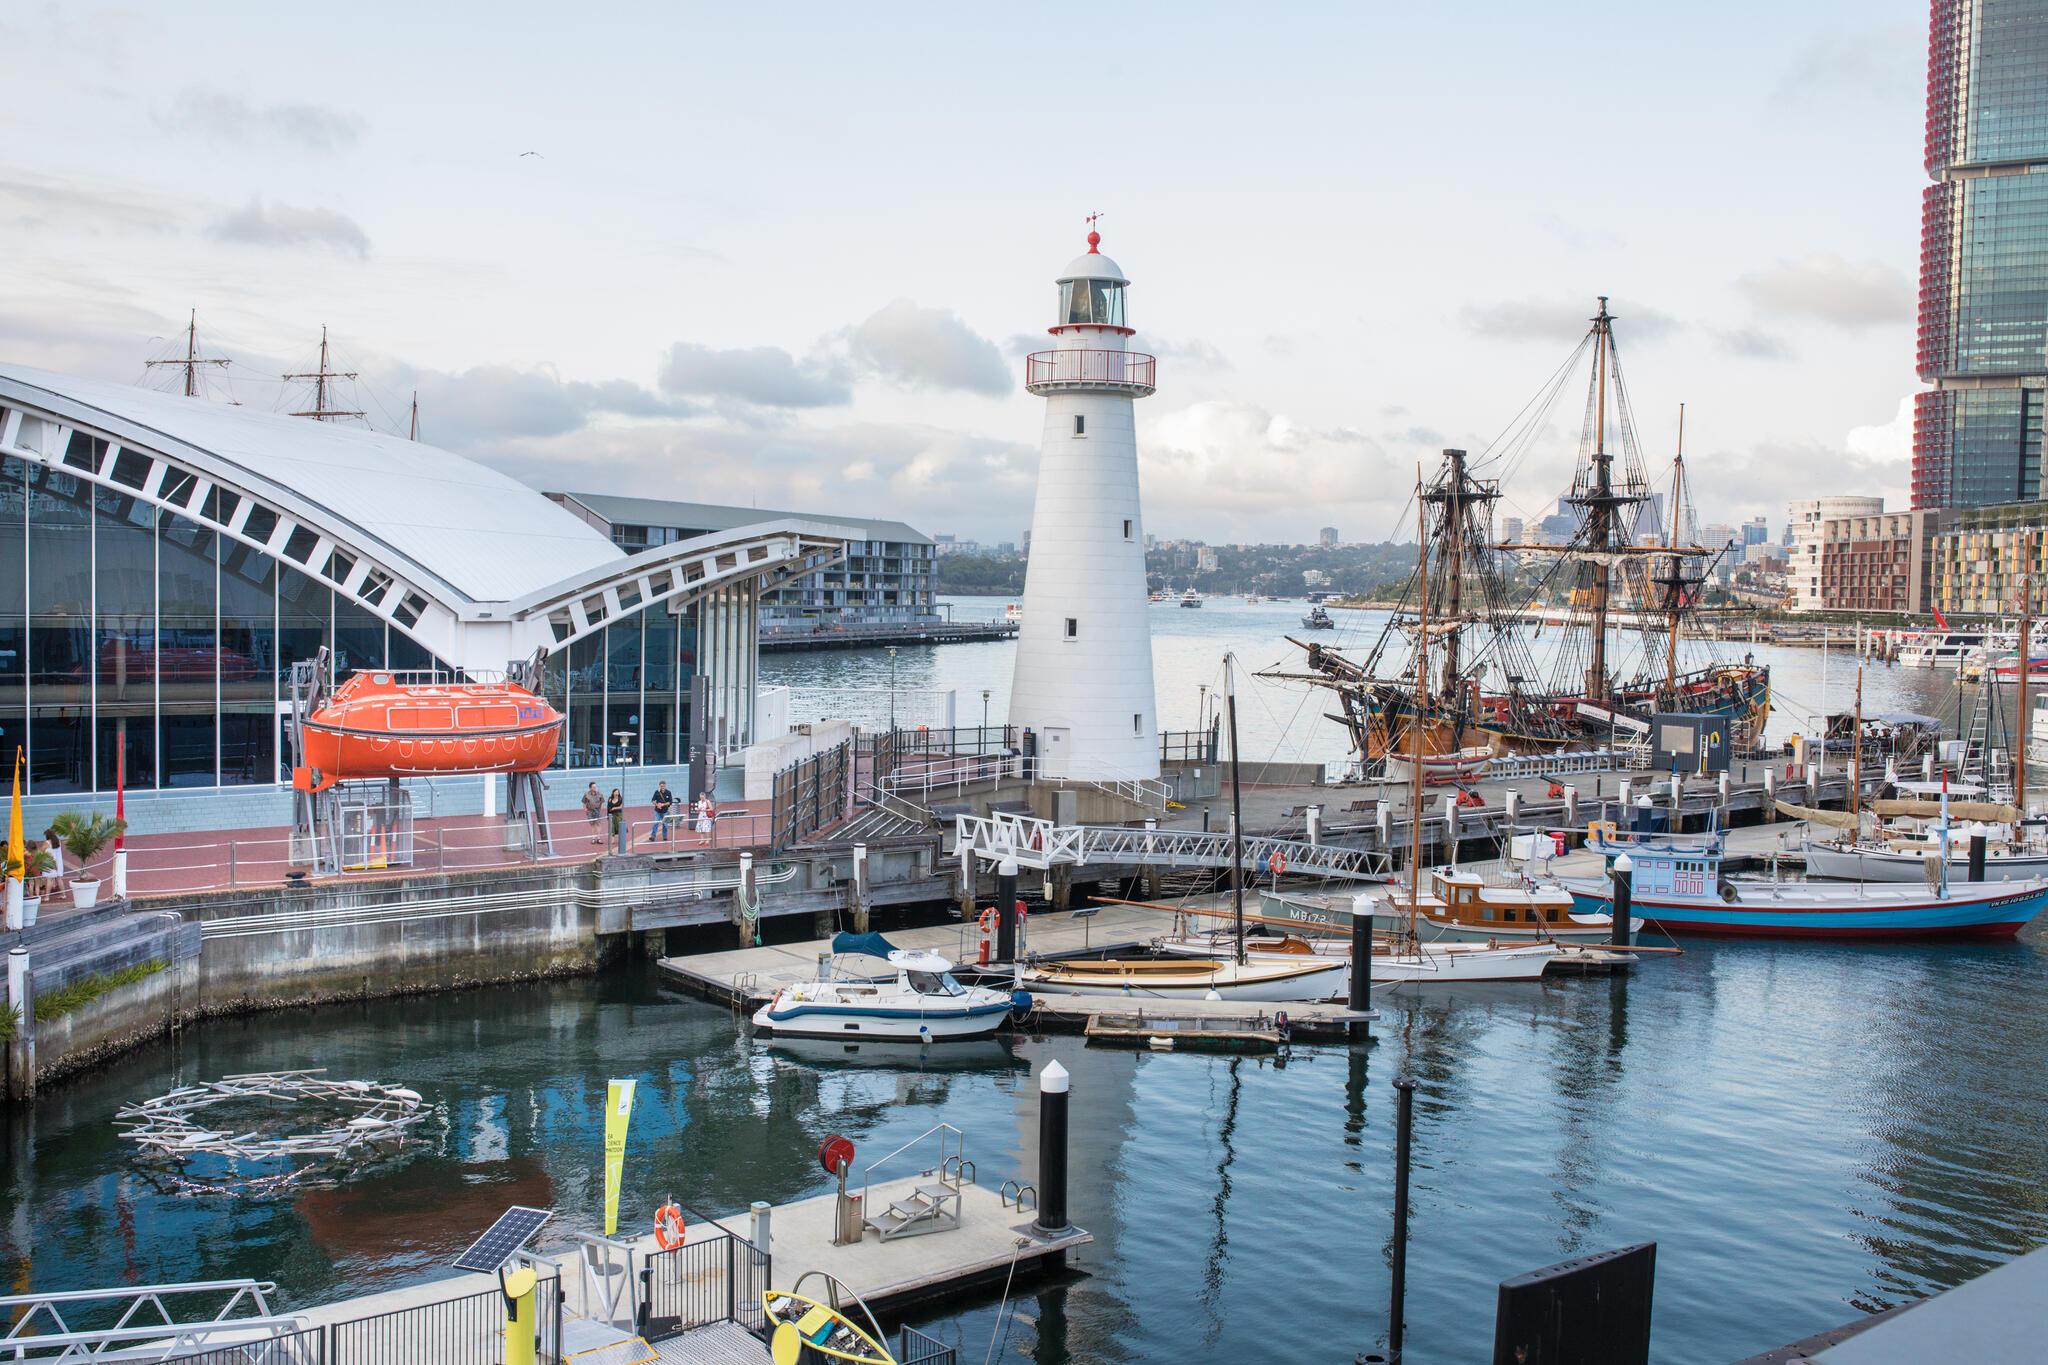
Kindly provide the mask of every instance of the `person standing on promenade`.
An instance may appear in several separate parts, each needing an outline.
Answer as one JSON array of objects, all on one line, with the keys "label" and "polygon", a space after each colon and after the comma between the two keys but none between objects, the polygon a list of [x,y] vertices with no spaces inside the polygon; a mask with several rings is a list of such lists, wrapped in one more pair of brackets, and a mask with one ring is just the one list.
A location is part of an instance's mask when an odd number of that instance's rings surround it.
[{"label": "person standing on promenade", "polygon": [[600,821],[605,809],[605,801],[596,784],[592,780],[581,798],[581,803],[586,815],[592,843],[602,843]]},{"label": "person standing on promenade", "polygon": [[614,788],[605,803],[605,810],[608,816],[611,839],[611,852],[624,853],[626,846],[626,836],[624,826],[625,805],[620,788]]},{"label": "person standing on promenade", "polygon": [[676,799],[664,780],[658,782],[651,799],[654,817],[651,833],[652,838],[660,840],[670,836],[670,815]]}]

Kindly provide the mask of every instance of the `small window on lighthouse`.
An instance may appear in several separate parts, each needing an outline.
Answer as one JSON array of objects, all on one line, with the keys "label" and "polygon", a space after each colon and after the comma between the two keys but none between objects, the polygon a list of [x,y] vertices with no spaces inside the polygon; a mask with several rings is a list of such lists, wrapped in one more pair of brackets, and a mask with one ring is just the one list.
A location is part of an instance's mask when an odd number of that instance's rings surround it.
[{"label": "small window on lighthouse", "polygon": [[1133,732],[1134,736],[1143,735],[1143,724],[1142,713],[1133,713]]},{"label": "small window on lighthouse", "polygon": [[1069,639],[1077,638],[1078,632],[1078,618],[1065,618],[1065,636]]},{"label": "small window on lighthouse", "polygon": [[1078,438],[1086,436],[1085,423],[1085,415],[1076,414],[1073,419],[1073,435]]},{"label": "small window on lighthouse", "polygon": [[1124,519],[1122,524],[1123,526],[1123,538],[1127,541],[1131,540],[1133,536],[1133,523],[1131,519]]}]

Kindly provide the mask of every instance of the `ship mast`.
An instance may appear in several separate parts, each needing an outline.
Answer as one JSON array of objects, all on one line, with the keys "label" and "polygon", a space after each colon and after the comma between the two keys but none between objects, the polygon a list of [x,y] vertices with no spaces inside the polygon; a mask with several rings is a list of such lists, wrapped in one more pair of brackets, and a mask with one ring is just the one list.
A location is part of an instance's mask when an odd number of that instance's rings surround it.
[{"label": "ship mast", "polygon": [[1409,862],[1410,888],[1407,921],[1407,935],[1412,945],[1416,932],[1416,918],[1419,908],[1423,780],[1425,753],[1424,732],[1429,703],[1428,650],[1429,618],[1429,595],[1426,588],[1428,554],[1426,503],[1422,500],[1423,483],[1418,465],[1418,559],[1425,586],[1420,596],[1416,660],[1415,718],[1411,726],[1411,781],[1410,804],[1411,846]]},{"label": "ship mast", "polygon": [[146,368],[170,367],[184,369],[183,394],[188,397],[200,396],[198,377],[202,366],[226,367],[229,363],[228,359],[202,357],[197,353],[196,338],[196,308],[188,315],[187,350],[184,358],[150,360],[145,362]]},{"label": "ship mast", "polygon": [[[1607,309],[1607,296],[1599,296],[1598,312],[1593,320],[1596,351],[1597,416],[1592,457],[1594,488],[1586,502],[1589,512],[1589,546],[1600,553],[1611,549],[1613,542],[1612,458],[1605,449],[1608,353],[1611,343],[1611,318]],[[1606,558],[1597,557],[1592,561],[1591,647],[1584,691],[1590,701],[1607,701],[1606,635],[1611,583],[1611,564]]]},{"label": "ship mast", "polygon": [[1677,654],[1684,581],[1682,571],[1682,559],[1678,553],[1684,477],[1683,440],[1685,406],[1681,403],[1679,410],[1677,444],[1674,459],[1672,526],[1669,544],[1672,550],[1667,587],[1667,651],[1665,683],[1673,710],[1677,708]]},{"label": "ship mast", "polygon": [[327,327],[323,323],[317,371],[286,374],[282,376],[286,381],[314,380],[314,406],[310,409],[295,411],[289,415],[313,418],[321,422],[340,418],[362,418],[366,415],[362,411],[330,408],[330,380],[344,380],[355,381],[359,376],[354,372],[340,372],[330,369]]},{"label": "ship mast", "polygon": [[2034,565],[2035,533],[2030,532],[2022,537],[2020,573],[2020,606],[2016,740],[2013,747],[2015,782],[2014,804],[2023,820],[2026,815],[2026,765],[2031,723],[2028,710],[2028,687],[2030,678],[2032,619],[2031,579]]}]

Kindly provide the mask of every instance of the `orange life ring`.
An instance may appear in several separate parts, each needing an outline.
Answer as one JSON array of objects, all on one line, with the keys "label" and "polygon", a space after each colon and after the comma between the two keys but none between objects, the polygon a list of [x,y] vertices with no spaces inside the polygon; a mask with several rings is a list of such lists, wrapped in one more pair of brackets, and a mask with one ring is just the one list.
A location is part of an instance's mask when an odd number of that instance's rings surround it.
[{"label": "orange life ring", "polygon": [[979,918],[978,925],[981,934],[988,934],[993,932],[997,924],[997,911],[994,906],[984,908]]},{"label": "orange life ring", "polygon": [[1276,850],[1269,855],[1268,864],[1269,871],[1276,875],[1283,873],[1287,865],[1284,853]]},{"label": "orange life ring", "polygon": [[658,1209],[654,1216],[654,1235],[658,1245],[663,1250],[671,1250],[681,1246],[685,1240],[685,1226],[681,1211],[675,1203],[670,1202]]}]

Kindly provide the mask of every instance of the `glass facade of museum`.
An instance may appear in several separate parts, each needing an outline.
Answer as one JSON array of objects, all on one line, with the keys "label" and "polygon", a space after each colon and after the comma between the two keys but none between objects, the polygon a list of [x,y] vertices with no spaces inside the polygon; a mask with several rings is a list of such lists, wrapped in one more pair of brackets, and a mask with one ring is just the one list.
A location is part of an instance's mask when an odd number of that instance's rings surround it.
[{"label": "glass facade of museum", "polygon": [[[328,647],[338,677],[356,669],[447,670],[422,644],[314,574],[132,493],[58,465],[0,456],[0,752],[26,755],[25,789],[32,794],[185,788],[278,782],[289,756],[280,753],[291,665]],[[549,699],[570,718],[560,762],[569,766],[689,760],[692,685],[697,663],[697,613],[655,605],[616,618],[554,656],[547,670]]]}]

